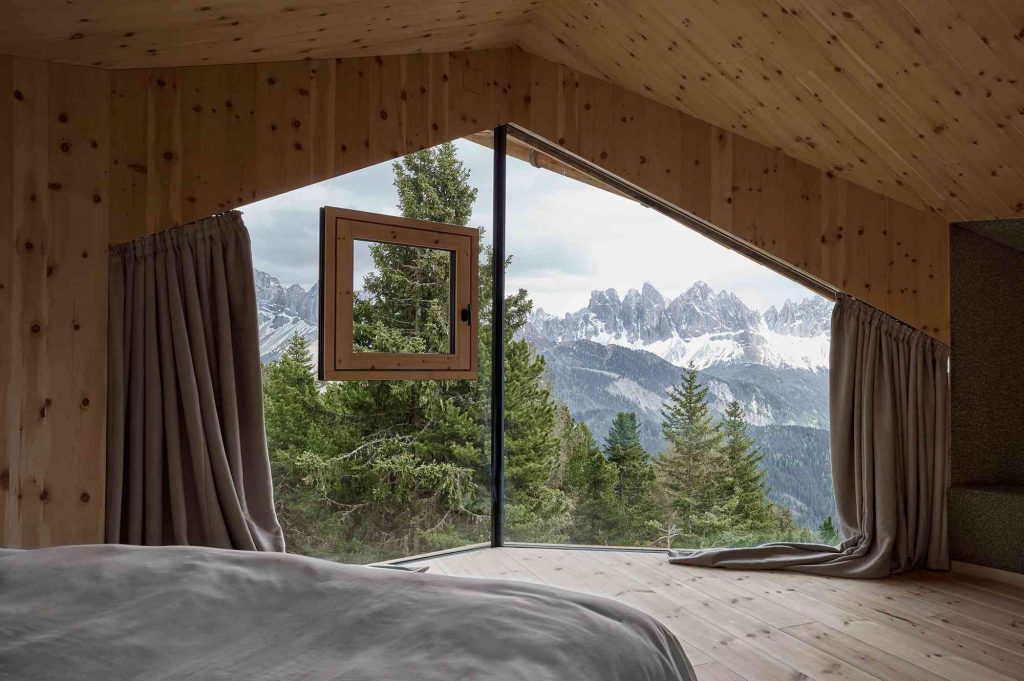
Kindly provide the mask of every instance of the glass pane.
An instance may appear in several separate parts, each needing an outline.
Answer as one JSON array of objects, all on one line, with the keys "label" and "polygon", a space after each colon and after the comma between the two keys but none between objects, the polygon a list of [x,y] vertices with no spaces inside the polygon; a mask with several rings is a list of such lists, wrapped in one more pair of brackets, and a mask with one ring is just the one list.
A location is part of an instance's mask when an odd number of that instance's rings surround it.
[{"label": "glass pane", "polygon": [[445,250],[358,240],[354,243],[353,351],[361,351],[413,354],[425,353],[450,354],[454,352],[452,326],[454,253]]},{"label": "glass pane", "polygon": [[506,372],[506,535],[509,541],[683,548],[747,545],[771,541],[838,541],[829,444],[828,371],[831,302],[662,215],[509,138],[506,289],[511,293]]},{"label": "glass pane", "polygon": [[[318,225],[317,208],[325,205],[484,228],[491,226],[492,151],[463,140],[350,173],[245,207],[244,218],[251,235],[259,312],[264,404],[277,510],[289,552],[350,563],[369,563],[488,541],[489,537],[490,385],[490,232],[481,230],[479,373],[478,381],[372,381],[320,382],[316,380]],[[374,272],[401,290],[406,273],[390,262],[374,263],[366,243],[355,283]],[[368,308],[364,322],[374,324],[383,310]],[[394,298],[391,288],[383,287],[381,297]]]}]

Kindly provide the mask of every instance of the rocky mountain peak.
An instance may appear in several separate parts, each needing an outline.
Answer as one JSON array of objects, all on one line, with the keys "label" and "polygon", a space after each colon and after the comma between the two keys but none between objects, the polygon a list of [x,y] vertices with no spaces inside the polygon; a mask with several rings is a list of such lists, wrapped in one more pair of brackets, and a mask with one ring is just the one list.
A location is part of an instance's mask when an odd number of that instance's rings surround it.
[{"label": "rocky mountain peak", "polygon": [[649,282],[644,282],[641,290],[640,297],[641,301],[646,304],[655,306],[664,307],[666,302],[664,296]]},{"label": "rocky mountain peak", "polygon": [[[587,340],[636,348],[648,348],[663,358],[678,365],[693,361],[702,366],[735,363],[762,363],[766,365],[823,368],[827,358],[827,337],[831,304],[827,300],[816,297],[797,302],[789,301],[779,309],[771,308],[764,316],[748,307],[736,294],[726,290],[716,291],[706,282],[697,281],[677,297],[668,300],[651,282],[645,282],[640,289],[630,288],[622,298],[615,289],[592,291],[588,306],[558,319],[539,311],[531,317],[525,335],[533,340],[554,343]],[[799,342],[776,343],[766,336],[767,331],[801,338]]]},{"label": "rocky mountain peak", "polygon": [[771,307],[764,313],[764,320],[768,329],[781,334],[797,336],[812,336],[828,334],[830,330],[832,303],[826,299],[818,296],[812,296],[799,301],[794,301],[787,299],[781,308]]},{"label": "rocky mountain peak", "polygon": [[254,270],[254,279],[259,326],[261,358],[265,361],[271,361],[277,358],[295,334],[305,337],[313,346],[316,342],[319,306],[318,301],[318,284],[307,291],[297,284],[285,288],[277,278],[259,270]]},{"label": "rocky mountain peak", "polygon": [[318,283],[307,291],[297,284],[285,288],[277,278],[267,273],[254,269],[254,280],[257,304],[269,307],[279,307],[291,312],[309,324],[316,325],[318,317]]},{"label": "rocky mountain peak", "polygon": [[689,299],[706,300],[714,295],[713,289],[704,281],[698,280],[686,291],[681,296]]}]

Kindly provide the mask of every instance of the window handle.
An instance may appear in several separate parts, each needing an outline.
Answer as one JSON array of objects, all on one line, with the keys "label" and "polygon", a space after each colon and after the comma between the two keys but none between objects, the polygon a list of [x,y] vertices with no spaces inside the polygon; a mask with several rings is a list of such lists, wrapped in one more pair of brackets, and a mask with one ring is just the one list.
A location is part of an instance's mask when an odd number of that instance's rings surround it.
[{"label": "window handle", "polygon": [[461,320],[467,324],[471,324],[471,303],[462,309],[460,314]]}]

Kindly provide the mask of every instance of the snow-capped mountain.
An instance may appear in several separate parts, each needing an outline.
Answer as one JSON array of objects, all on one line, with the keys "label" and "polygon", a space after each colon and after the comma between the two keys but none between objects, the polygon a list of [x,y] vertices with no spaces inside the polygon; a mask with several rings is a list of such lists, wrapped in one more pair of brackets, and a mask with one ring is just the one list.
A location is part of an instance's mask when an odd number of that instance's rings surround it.
[{"label": "snow-capped mountain", "polygon": [[650,352],[677,366],[692,364],[699,369],[731,364],[752,364],[778,369],[802,369],[820,371],[827,368],[828,357],[831,302],[819,297],[811,297],[798,302],[788,301],[780,308],[772,307],[763,315],[747,307],[735,294],[726,291],[714,292],[705,282],[698,282],[675,299],[667,300],[651,283],[645,283],[641,290],[631,289],[621,298],[616,290],[593,291],[587,307],[559,318],[539,310],[531,316],[524,335],[534,343],[545,344],[589,340],[605,345],[611,344]]},{"label": "snow-capped mountain", "polygon": [[315,348],[317,337],[318,303],[318,288],[315,284],[308,292],[296,284],[285,289],[278,279],[262,271],[255,270],[255,284],[257,308],[259,321],[260,355],[264,362],[272,361],[278,358],[292,337],[296,333],[308,339]]}]

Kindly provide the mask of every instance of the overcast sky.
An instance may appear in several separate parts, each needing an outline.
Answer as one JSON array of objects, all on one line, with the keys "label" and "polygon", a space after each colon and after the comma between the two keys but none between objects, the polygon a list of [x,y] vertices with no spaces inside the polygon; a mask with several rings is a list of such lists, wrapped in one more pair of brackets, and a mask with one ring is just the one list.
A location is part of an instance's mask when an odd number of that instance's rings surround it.
[{"label": "overcast sky", "polygon": [[[674,297],[700,279],[716,290],[727,289],[737,294],[748,306],[763,311],[788,299],[802,299],[815,293],[695,233],[671,219],[630,200],[509,158],[507,169],[507,248],[514,261],[507,273],[507,288],[527,288],[536,306],[557,315],[586,306],[591,290],[615,288],[622,294],[649,281],[666,296]],[[318,263],[318,210],[325,205],[398,215],[391,163],[385,163],[242,207],[244,219],[252,237],[254,266],[278,278],[286,286],[296,283],[307,289],[316,282]],[[492,150],[461,140],[456,142],[460,157],[471,172],[470,182],[479,191],[470,225],[486,228],[490,239],[492,190]]]}]

